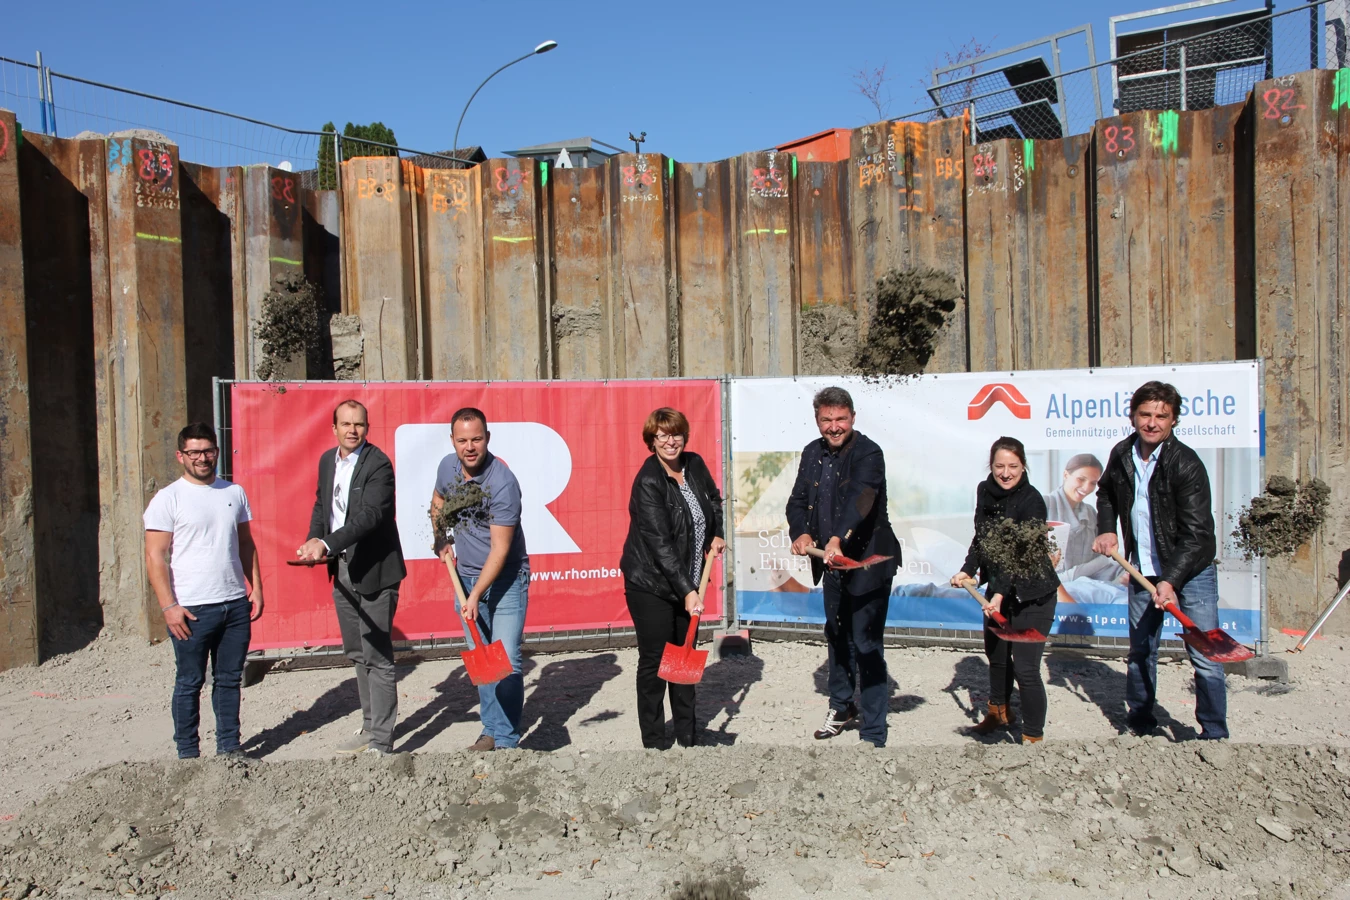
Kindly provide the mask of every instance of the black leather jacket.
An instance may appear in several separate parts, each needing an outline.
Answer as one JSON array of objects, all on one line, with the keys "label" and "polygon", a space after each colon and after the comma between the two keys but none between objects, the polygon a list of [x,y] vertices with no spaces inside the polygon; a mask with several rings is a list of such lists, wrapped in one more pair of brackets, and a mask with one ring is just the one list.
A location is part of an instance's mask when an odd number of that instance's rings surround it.
[{"label": "black leather jacket", "polygon": [[986,525],[1007,518],[1017,522],[1033,520],[1045,522],[1047,518],[1047,509],[1043,496],[1032,486],[1025,472],[1019,483],[1001,498],[991,486],[992,477],[979,484],[974,520],[976,536],[969,549],[962,571],[988,583],[989,597],[999,593],[1012,602],[1030,603],[1055,594],[1060,582],[1048,555],[1034,574],[1028,577],[1014,577],[989,563],[980,551],[979,536]]},{"label": "black leather jacket", "polygon": [[[1148,486],[1154,545],[1161,565],[1157,581],[1165,581],[1177,589],[1213,564],[1217,548],[1209,479],[1203,463],[1193,449],[1172,436],[1160,445],[1161,454]],[[1122,552],[1127,558],[1136,553],[1137,540],[1133,530],[1132,511],[1135,495],[1133,449],[1138,436],[1136,432],[1113,447],[1098,489],[1098,534],[1117,533],[1117,517]]]},{"label": "black leather jacket", "polygon": [[[821,550],[832,536],[839,536],[842,554],[857,560],[876,554],[893,557],[890,561],[866,569],[840,573],[843,590],[854,597],[883,589],[889,591],[901,561],[901,549],[888,518],[884,453],[878,444],[856,430],[839,452],[839,468],[833,504],[835,523],[820,523],[817,505],[821,468],[829,450],[823,438],[814,440],[803,449],[796,480],[786,508],[790,537],[794,541],[803,534],[809,534]],[[810,557],[814,583],[819,583],[824,573],[823,562],[816,557]]]},{"label": "black leather jacket", "polygon": [[[691,579],[693,519],[677,482],[666,473],[656,455],[652,454],[640,468],[632,487],[629,506],[630,526],[620,562],[626,587],[678,602],[699,587]],[[706,554],[714,537],[724,537],[722,497],[706,464],[698,454],[687,452],[682,455],[686,482],[697,496],[707,524],[703,546],[697,552]]]}]

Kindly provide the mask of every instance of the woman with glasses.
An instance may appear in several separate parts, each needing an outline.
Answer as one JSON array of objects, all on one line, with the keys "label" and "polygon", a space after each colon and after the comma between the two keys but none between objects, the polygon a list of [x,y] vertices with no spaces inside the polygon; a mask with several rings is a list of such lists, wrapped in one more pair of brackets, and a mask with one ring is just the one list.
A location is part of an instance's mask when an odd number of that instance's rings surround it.
[{"label": "woman with glasses", "polygon": [[[621,561],[627,604],[634,623],[639,653],[637,672],[637,712],[643,747],[665,749],[664,701],[667,684],[657,675],[666,643],[683,644],[692,615],[703,614],[698,588],[707,553],[719,554],[725,548],[721,494],[707,466],[698,454],[686,450],[690,427],[684,414],[672,408],[659,408],[649,415],[642,430],[643,440],[652,454],[640,468],[632,487],[629,507],[630,526]],[[669,690],[675,741],[686,747],[695,743],[694,685],[671,684]]]}]

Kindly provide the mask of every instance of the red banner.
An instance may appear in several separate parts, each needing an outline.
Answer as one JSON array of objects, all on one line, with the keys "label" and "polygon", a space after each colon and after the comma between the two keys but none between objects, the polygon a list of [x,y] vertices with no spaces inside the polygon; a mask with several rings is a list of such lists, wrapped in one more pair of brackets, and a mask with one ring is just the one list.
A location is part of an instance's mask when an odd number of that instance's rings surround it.
[{"label": "red banner", "polygon": [[[396,640],[419,640],[460,635],[453,593],[444,565],[432,555],[428,509],[438,464],[451,450],[449,420],[455,409],[471,405],[484,411],[489,421],[490,449],[510,467],[522,486],[522,524],[531,563],[527,632],[630,626],[618,565],[629,523],[628,504],[633,477],[649,453],[641,439],[642,424],[653,409],[667,405],[680,410],[690,419],[690,449],[700,454],[723,487],[721,390],[718,381],[668,381],[528,383],[233,384],[231,476],[247,490],[254,516],[253,531],[260,551],[267,610],[253,628],[252,649],[337,645],[341,640],[325,570],[286,566],[306,537],[315,498],[319,456],[337,447],[331,425],[335,405],[350,397],[368,406],[371,428],[367,439],[390,455],[396,471],[397,517],[409,575],[402,584],[395,624]],[[722,615],[720,562],[708,590],[708,619]]]}]

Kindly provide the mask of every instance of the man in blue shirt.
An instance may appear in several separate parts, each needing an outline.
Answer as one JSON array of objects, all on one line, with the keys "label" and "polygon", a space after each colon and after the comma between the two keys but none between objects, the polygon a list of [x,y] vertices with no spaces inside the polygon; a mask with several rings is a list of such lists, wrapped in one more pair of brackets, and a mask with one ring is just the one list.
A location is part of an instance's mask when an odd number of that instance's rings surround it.
[{"label": "man in blue shirt", "polygon": [[482,734],[469,749],[485,751],[518,747],[524,690],[521,666],[521,645],[528,601],[529,562],[520,522],[522,509],[520,485],[510,469],[487,449],[490,438],[484,413],[472,407],[455,411],[450,425],[454,451],[440,462],[432,502],[433,519],[447,499],[456,496],[468,482],[475,482],[486,496],[482,504],[462,511],[454,528],[454,543],[439,546],[446,536],[437,534],[438,552],[442,559],[454,559],[467,599],[458,611],[462,622],[475,618],[484,642],[502,641],[512,665],[513,673],[498,683],[479,687]]},{"label": "man in blue shirt", "polygon": [[[1203,630],[1218,628],[1217,574],[1214,561],[1217,546],[1208,474],[1195,451],[1172,435],[1181,406],[1179,392],[1169,384],[1153,381],[1138,388],[1131,397],[1131,418],[1136,432],[1114,446],[1098,489],[1098,535],[1092,549],[1106,555],[1124,546],[1126,554],[1156,586],[1156,599],[1140,587],[1130,592],[1130,642],[1126,691],[1128,727],[1141,734],[1156,728],[1156,661],[1166,605],[1174,602]],[[1203,739],[1227,739],[1225,678],[1223,668],[1188,645],[1187,651],[1195,671],[1196,715]],[[1117,538],[1117,519],[1122,533]]]}]

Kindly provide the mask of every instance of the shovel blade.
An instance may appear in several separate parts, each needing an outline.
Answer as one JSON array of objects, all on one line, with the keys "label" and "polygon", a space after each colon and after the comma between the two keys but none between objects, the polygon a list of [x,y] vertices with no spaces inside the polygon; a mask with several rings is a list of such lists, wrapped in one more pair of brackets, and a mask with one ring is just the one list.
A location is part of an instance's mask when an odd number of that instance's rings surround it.
[{"label": "shovel blade", "polygon": [[671,683],[692,685],[699,683],[702,679],[709,651],[695,649],[689,646],[670,644],[668,643],[665,648],[658,674],[661,679]]},{"label": "shovel blade", "polygon": [[513,669],[502,642],[498,641],[465,652],[460,654],[471,683],[476,686],[490,685],[503,680],[512,673]]},{"label": "shovel blade", "polygon": [[830,567],[839,570],[847,570],[864,569],[876,564],[888,561],[893,557],[876,554],[859,561],[838,554],[830,560]]},{"label": "shovel blade", "polygon": [[995,627],[991,629],[995,635],[1006,641],[1012,642],[1043,643],[1048,640],[1047,636],[1035,629],[1028,629],[1016,630],[1009,628]]},{"label": "shovel blade", "polygon": [[1206,658],[1218,663],[1233,663],[1245,661],[1254,657],[1254,652],[1237,641],[1221,629],[1203,631],[1197,628],[1186,628],[1178,636],[1187,645],[1194,648]]}]

